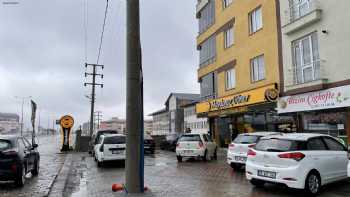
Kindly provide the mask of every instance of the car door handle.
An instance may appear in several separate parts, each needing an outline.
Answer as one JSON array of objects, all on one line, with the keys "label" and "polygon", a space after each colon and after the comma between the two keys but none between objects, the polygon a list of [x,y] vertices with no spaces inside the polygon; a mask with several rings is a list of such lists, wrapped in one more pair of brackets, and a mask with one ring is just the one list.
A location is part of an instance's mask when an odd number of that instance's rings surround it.
[{"label": "car door handle", "polygon": [[317,157],[312,158],[315,160],[319,160],[319,158]]}]

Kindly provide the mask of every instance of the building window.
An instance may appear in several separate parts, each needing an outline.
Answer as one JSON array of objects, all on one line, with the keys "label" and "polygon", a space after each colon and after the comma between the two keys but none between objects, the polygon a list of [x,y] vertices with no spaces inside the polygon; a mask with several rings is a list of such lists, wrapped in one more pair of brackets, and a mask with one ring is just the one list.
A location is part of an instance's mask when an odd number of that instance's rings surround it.
[{"label": "building window", "polygon": [[234,44],[234,27],[232,27],[230,28],[225,31],[224,32],[224,47],[227,48],[228,48]]},{"label": "building window", "polygon": [[234,1],[232,0],[222,0],[223,2],[223,8],[226,8],[230,6],[230,4]]},{"label": "building window", "polygon": [[210,99],[216,98],[217,86],[217,76],[216,72],[212,73],[211,73],[202,77],[200,81],[200,89],[201,99],[205,100]]},{"label": "building window", "polygon": [[292,45],[293,49],[293,53],[294,75],[294,80],[295,84],[300,84],[320,79],[320,64],[318,44],[318,39],[316,33],[312,33],[312,34],[295,41],[293,41]]},{"label": "building window", "polygon": [[262,8],[260,7],[254,10],[250,13],[249,14],[249,26],[250,32],[251,34],[256,32],[261,29],[262,29],[263,25],[262,16]]},{"label": "building window", "polygon": [[203,33],[205,31],[213,24],[214,24],[215,18],[215,0],[209,0],[208,4],[200,11],[199,24],[199,34]]},{"label": "building window", "polygon": [[309,13],[310,13],[311,9],[311,0],[289,0],[290,12],[291,21],[294,21],[304,16]]},{"label": "building window", "polygon": [[226,83],[226,90],[229,90],[235,88],[236,84],[236,75],[235,77],[236,73],[234,67],[233,69],[227,70],[225,73],[226,77],[225,75],[226,81],[225,79]]},{"label": "building window", "polygon": [[203,43],[200,46],[200,67],[203,67],[214,62],[216,57],[216,39],[215,35],[213,36],[212,36]]},{"label": "building window", "polygon": [[265,79],[265,69],[264,56],[262,55],[252,59],[250,65],[251,63],[251,74],[252,80],[253,82],[258,81]]}]

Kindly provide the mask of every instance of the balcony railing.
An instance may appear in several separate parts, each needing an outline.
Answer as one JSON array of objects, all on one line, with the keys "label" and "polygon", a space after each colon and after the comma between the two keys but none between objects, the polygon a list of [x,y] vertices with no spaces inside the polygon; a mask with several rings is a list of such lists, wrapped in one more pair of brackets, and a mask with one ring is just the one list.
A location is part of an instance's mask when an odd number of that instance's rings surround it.
[{"label": "balcony railing", "polygon": [[298,3],[292,4],[289,8],[289,9],[285,11],[285,16],[287,17],[286,21],[286,25],[287,24],[291,23],[311,13],[316,10],[320,10],[321,8],[319,0],[303,0]]},{"label": "balcony railing", "polygon": [[286,77],[286,84],[287,86],[291,86],[295,85],[302,84],[319,80],[323,80],[328,78],[326,73],[324,63],[326,62],[323,60],[315,60],[311,62],[306,64],[295,66],[294,64],[293,68],[288,71],[289,74]]}]

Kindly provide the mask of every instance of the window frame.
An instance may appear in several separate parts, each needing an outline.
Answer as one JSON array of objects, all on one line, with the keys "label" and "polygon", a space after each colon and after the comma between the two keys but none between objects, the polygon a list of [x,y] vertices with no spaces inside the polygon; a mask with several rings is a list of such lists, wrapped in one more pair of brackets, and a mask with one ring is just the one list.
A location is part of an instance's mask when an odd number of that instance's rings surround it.
[{"label": "window frame", "polygon": [[[262,7],[261,5],[257,7],[256,8],[249,12],[248,17],[249,34],[252,35],[261,30],[262,28],[263,30],[263,14]],[[258,18],[256,18],[256,14],[259,9],[260,11],[260,20],[261,26],[258,27],[257,25],[257,21],[254,21]],[[256,29],[254,28],[255,26],[252,26],[255,24],[256,25]],[[253,18],[255,19],[253,22]],[[253,16],[254,14],[254,18]]]},{"label": "window frame", "polygon": [[224,49],[228,49],[229,48],[235,44],[235,38],[234,27],[234,23],[232,26],[223,31],[224,37]]},{"label": "window frame", "polygon": [[[312,138],[308,139],[307,143],[306,144],[306,149],[309,151],[327,151],[328,149],[328,147],[325,142],[321,137],[314,137],[316,138]],[[324,149],[319,150],[309,149],[309,144],[311,140],[317,140],[321,141],[324,147]]]},{"label": "window frame", "polygon": [[[333,138],[327,136],[323,136],[322,139],[324,142],[326,146],[328,151],[344,151],[348,152],[347,148],[337,140]],[[329,146],[326,140],[327,139],[334,142],[342,147],[343,150],[332,150]]]},{"label": "window frame", "polygon": [[[234,66],[233,68],[231,68],[225,71],[225,89],[226,91],[231,90],[236,88],[236,71]],[[231,80],[230,82],[229,80],[229,75]],[[231,84],[228,83],[231,82]]]},{"label": "window frame", "polygon": [[233,2],[235,0],[222,0],[223,9],[225,9],[229,7],[230,7],[230,6]]},{"label": "window frame", "polygon": [[[262,54],[260,55],[255,57],[251,59],[250,60],[250,66],[251,78],[251,82],[253,83],[261,81],[266,80],[266,68],[264,54]],[[262,58],[263,65],[264,75],[261,79],[260,75],[260,67],[261,65],[259,63],[259,58]],[[257,79],[255,79],[255,74],[254,63],[256,59],[258,64],[257,66],[258,68]]]}]

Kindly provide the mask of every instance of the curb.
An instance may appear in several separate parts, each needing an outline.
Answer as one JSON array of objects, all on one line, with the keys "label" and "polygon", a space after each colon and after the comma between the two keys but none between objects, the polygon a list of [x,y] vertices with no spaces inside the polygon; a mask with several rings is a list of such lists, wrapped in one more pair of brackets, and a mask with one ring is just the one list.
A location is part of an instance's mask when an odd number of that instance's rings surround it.
[{"label": "curb", "polygon": [[[59,178],[63,177],[62,180],[64,180],[64,186],[67,179],[69,170],[68,171],[66,174],[65,170],[66,172],[68,167],[68,163],[69,159],[71,161],[72,156],[71,154],[67,154],[62,165],[61,166],[54,178],[50,184],[49,189],[45,196],[46,197],[48,197],[52,195],[53,189]],[[57,190],[56,193],[57,195]],[[64,189],[63,187],[62,189]],[[57,196],[56,194],[55,196]]]}]

